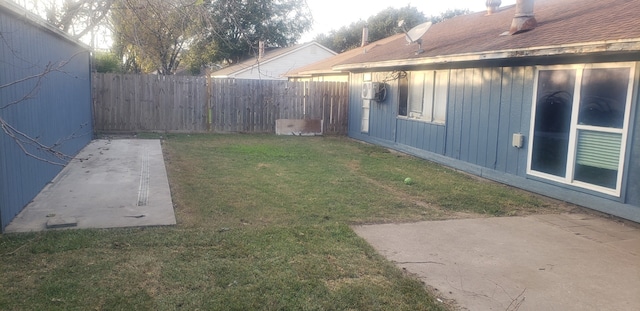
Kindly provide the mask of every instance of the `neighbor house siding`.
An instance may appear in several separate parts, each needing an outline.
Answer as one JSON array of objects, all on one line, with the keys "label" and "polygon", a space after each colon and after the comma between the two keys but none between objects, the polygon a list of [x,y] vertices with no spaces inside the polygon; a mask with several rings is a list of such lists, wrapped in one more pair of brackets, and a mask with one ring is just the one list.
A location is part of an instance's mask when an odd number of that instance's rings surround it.
[{"label": "neighbor house siding", "polygon": [[[90,84],[90,56],[89,51],[43,26],[32,23],[23,15],[17,15],[0,5],[0,30],[3,39],[0,45],[0,85],[4,86],[0,92],[0,105],[15,102],[17,104],[0,108],[0,115],[7,123],[45,145],[60,144],[58,150],[72,157],[92,139],[92,124]],[[0,217],[2,230],[59,172],[63,167],[28,157],[15,140],[0,131]],[[63,63],[60,68],[45,75],[41,79],[33,78],[18,82],[28,77],[41,75],[48,65],[56,67]],[[52,161],[60,161],[27,145],[27,151]]]},{"label": "neighbor house siding", "polygon": [[315,44],[312,44],[296,50],[290,53],[277,57],[277,58],[265,60],[264,62],[258,61],[250,68],[237,74],[231,75],[231,77],[239,79],[265,79],[286,80],[288,79],[284,74],[295,68],[301,67],[327,58],[333,56],[334,54],[327,50]]}]

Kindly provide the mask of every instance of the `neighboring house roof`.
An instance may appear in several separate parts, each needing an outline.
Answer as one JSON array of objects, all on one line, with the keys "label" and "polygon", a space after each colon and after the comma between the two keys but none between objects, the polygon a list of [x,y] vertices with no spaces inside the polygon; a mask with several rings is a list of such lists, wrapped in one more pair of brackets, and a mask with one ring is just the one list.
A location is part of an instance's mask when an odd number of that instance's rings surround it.
[{"label": "neighboring house roof", "polygon": [[369,50],[334,65],[333,69],[338,71],[343,70],[405,66],[463,61],[472,61],[532,56],[539,56],[627,51],[640,51],[640,20],[637,12],[640,12],[640,1],[620,0],[536,0],[534,4],[534,13],[538,24],[536,28],[530,31],[514,35],[507,34],[515,13],[515,5],[505,7],[490,15],[480,12],[456,17],[433,25],[422,37],[424,53],[416,55],[417,44],[407,44],[403,36],[396,36],[378,48]]},{"label": "neighboring house roof", "polygon": [[393,41],[399,38],[404,38],[404,34],[399,34],[388,37],[369,44],[363,47],[355,48],[318,62],[316,62],[306,66],[293,69],[285,74],[288,77],[306,77],[314,75],[331,74],[339,74],[343,73],[347,75],[347,71],[332,70],[334,66],[339,64],[344,63],[360,54],[364,54],[368,51],[371,51],[379,48],[388,42]]},{"label": "neighboring house roof", "polygon": [[[212,73],[212,77],[232,78],[242,73],[256,69],[260,66],[265,66],[271,63],[293,55],[295,53],[309,47],[314,46],[322,51],[327,55],[331,56],[336,54],[335,52],[316,42],[308,42],[310,43],[301,44],[283,48],[278,48],[266,51],[261,59],[252,58],[231,66],[219,70]],[[286,73],[281,71],[280,75],[284,75]]]}]

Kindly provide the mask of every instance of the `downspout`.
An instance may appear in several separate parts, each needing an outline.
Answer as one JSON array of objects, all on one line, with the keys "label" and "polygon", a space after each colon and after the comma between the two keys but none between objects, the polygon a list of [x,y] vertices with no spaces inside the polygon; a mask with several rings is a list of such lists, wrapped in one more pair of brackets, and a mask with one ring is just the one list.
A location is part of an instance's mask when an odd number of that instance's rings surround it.
[{"label": "downspout", "polygon": [[517,0],[516,5],[516,11],[509,32],[512,35],[532,30],[537,26],[537,22],[534,16],[534,0]]}]

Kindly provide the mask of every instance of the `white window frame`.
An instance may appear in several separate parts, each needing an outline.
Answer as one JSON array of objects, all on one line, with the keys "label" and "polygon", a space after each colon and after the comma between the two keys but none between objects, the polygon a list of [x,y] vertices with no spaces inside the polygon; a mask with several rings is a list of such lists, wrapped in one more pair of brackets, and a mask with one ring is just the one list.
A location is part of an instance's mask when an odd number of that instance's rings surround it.
[{"label": "white window frame", "polygon": [[407,101],[407,115],[401,117],[414,120],[443,125],[446,123],[446,116],[448,95],[449,77],[449,70],[430,70],[428,71],[415,71],[409,73],[409,81]]},{"label": "white window frame", "polygon": [[[528,142],[527,173],[529,175],[546,179],[618,197],[620,197],[625,165],[625,159],[633,94],[634,90],[635,72],[636,64],[632,62],[618,63],[580,64],[569,65],[543,66],[537,67],[535,73],[531,115],[530,130]],[[542,172],[532,170],[533,147],[536,113],[537,109],[539,76],[539,72],[545,70],[568,70],[566,69],[575,70],[576,74],[572,107],[572,112],[570,124],[567,160],[565,177],[558,176]],[[607,128],[589,125],[584,125],[578,124],[579,110],[583,73],[585,69],[597,69],[599,68],[605,69],[626,68],[630,68],[630,73],[627,88],[627,96],[625,106],[625,115],[622,128]],[[615,189],[592,184],[585,182],[574,180],[574,171],[576,159],[577,139],[578,133],[582,130],[620,134],[621,138],[620,156],[619,156],[617,180]]]}]

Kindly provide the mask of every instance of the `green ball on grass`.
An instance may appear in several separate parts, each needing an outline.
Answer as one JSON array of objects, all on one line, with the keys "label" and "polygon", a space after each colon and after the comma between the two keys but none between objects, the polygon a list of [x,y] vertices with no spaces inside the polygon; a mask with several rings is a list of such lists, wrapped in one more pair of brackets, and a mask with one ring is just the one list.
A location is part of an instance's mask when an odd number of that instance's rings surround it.
[{"label": "green ball on grass", "polygon": [[407,185],[411,185],[413,182],[411,178],[407,177],[406,179],[405,177],[404,183]]}]

